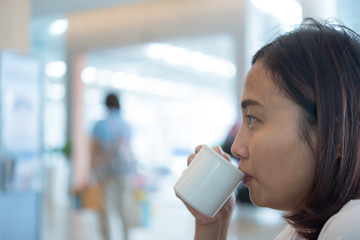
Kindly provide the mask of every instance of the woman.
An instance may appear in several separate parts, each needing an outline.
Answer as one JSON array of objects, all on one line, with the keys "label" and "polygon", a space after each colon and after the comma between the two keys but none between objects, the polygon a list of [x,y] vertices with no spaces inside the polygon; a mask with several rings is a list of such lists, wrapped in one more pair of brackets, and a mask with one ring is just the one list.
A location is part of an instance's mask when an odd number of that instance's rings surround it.
[{"label": "woman", "polygon": [[[359,239],[360,233],[360,104],[360,36],[348,28],[327,23],[323,24],[308,18],[303,24],[293,31],[278,38],[258,51],[253,58],[252,66],[246,78],[241,102],[243,117],[243,123],[232,146],[232,154],[240,159],[239,167],[246,175],[243,182],[249,189],[251,201],[257,206],[268,207],[284,211],[288,225],[275,239]],[[187,206],[196,219],[196,230],[195,239],[225,239],[235,203],[233,195],[214,218],[207,218],[189,206]],[[229,160],[229,156],[216,147],[217,152]],[[194,157],[195,153],[189,156],[189,163]]]}]

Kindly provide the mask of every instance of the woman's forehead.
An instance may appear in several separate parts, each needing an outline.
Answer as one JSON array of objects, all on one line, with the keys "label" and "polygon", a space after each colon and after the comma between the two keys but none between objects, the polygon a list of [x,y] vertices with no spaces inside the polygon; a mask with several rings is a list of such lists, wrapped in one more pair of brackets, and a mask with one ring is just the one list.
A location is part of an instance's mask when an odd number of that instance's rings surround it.
[{"label": "woman's forehead", "polygon": [[250,98],[248,97],[257,98],[261,98],[264,94],[268,95],[269,93],[276,92],[281,92],[278,88],[273,82],[268,71],[266,69],[263,63],[255,63],[251,68],[248,73],[245,82],[243,94],[243,98]]},{"label": "woman's forehead", "polygon": [[276,104],[278,107],[284,104],[288,105],[290,102],[293,103],[289,98],[285,96],[278,86],[275,85],[273,81],[269,72],[263,63],[259,62],[254,64],[248,73],[245,83],[242,98],[242,103],[250,100],[258,102],[265,107],[270,104]]}]

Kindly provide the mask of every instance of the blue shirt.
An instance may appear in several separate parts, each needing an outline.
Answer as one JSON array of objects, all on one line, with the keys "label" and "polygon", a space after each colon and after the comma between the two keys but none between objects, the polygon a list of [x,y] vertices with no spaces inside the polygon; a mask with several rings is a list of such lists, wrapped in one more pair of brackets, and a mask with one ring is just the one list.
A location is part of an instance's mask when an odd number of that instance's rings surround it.
[{"label": "blue shirt", "polygon": [[131,130],[129,126],[123,119],[120,114],[120,112],[116,110],[111,110],[113,111],[109,111],[108,117],[106,119],[99,121],[95,124],[93,135],[99,142],[103,144],[106,144],[110,141],[115,141],[121,139],[128,141],[130,140],[131,136]]},{"label": "blue shirt", "polygon": [[119,110],[113,110],[109,112],[108,116],[106,119],[99,121],[95,124],[93,134],[93,138],[97,140],[99,144],[99,151],[95,159],[96,165],[95,174],[99,177],[110,174],[115,175],[122,175],[129,170],[127,167],[126,162],[128,159],[130,154],[129,143],[131,136],[131,130],[129,126],[123,119],[120,114]]}]

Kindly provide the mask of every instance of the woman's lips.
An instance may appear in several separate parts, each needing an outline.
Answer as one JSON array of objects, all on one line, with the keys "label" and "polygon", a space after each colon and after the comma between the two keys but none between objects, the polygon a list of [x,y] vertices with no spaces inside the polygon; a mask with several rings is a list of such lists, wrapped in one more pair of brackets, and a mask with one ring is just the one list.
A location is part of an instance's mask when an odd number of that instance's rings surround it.
[{"label": "woman's lips", "polygon": [[252,178],[253,177],[249,175],[245,175],[244,180],[243,178],[243,183],[246,185]]}]

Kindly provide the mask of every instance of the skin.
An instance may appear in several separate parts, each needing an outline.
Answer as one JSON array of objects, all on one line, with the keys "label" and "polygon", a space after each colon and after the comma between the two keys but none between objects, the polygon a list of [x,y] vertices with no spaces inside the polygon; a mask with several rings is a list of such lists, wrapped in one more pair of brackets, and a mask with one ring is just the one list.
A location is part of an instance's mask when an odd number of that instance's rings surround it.
[{"label": "skin", "polygon": [[[231,218],[232,212],[235,207],[235,194],[233,193],[224,205],[214,217],[212,218],[205,216],[200,213],[185,202],[183,201],[186,206],[192,214],[196,219],[196,227],[195,240],[200,240],[204,239],[208,240],[215,239],[226,239],[227,233]],[[230,156],[222,151],[221,146],[217,146],[213,149],[227,160],[230,161]],[[199,145],[195,150],[195,153],[191,154],[188,159],[188,164],[190,164],[193,159],[200,150],[203,145]]]},{"label": "skin", "polygon": [[[246,175],[244,183],[249,189],[251,201],[258,206],[288,211],[294,210],[305,197],[308,192],[313,179],[315,166],[315,160],[310,147],[307,144],[300,136],[300,120],[303,113],[300,107],[283,94],[277,86],[275,86],[264,66],[261,62],[256,62],[249,72],[245,84],[242,102],[243,123],[238,133],[231,150],[234,155],[240,158],[239,167]],[[315,134],[313,129],[310,135],[313,139]]]},{"label": "skin", "polygon": [[[236,137],[231,150],[233,155],[240,158],[239,169],[245,173],[244,183],[249,189],[251,201],[258,206],[288,211],[294,210],[307,195],[314,176],[315,160],[310,148],[300,136],[300,122],[302,111],[296,104],[283,94],[279,88],[275,86],[262,62],[256,62],[252,67],[247,75],[241,103],[242,105],[243,123]],[[196,227],[195,240],[225,240],[230,223],[232,212],[235,206],[235,198],[233,194],[214,218],[205,217],[189,206],[185,204],[196,219]],[[228,155],[222,152],[221,148],[217,146],[215,150],[226,159],[231,159]],[[194,154],[189,156],[188,163],[192,160],[202,146],[198,146]],[[311,130],[310,135],[315,143],[315,130]]]}]

